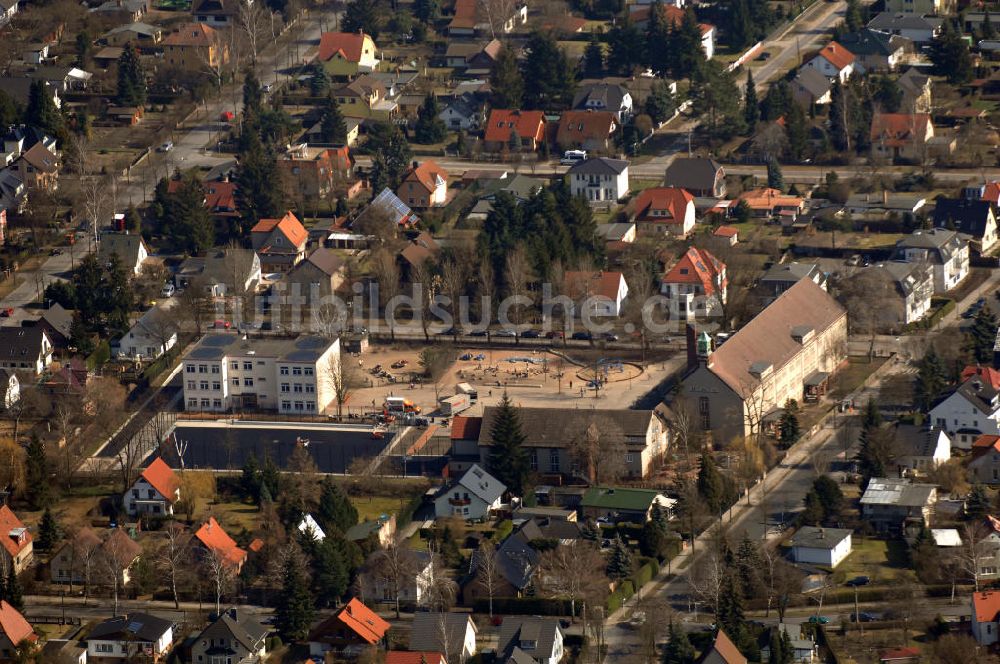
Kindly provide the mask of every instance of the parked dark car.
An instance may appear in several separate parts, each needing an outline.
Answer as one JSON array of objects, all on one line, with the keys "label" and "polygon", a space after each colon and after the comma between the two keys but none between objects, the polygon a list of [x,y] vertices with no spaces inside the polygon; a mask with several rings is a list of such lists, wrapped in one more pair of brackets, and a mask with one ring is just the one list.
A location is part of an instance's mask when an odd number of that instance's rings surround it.
[{"label": "parked dark car", "polygon": [[583,332],[574,332],[571,337],[574,340],[584,340],[588,341],[592,340],[592,336],[590,332],[581,331]]},{"label": "parked dark car", "polygon": [[532,339],[536,339],[541,336],[539,332],[535,330],[529,330],[526,330],[520,334],[521,338]]},{"label": "parked dark car", "polygon": [[870,584],[870,577],[865,575],[860,575],[862,576],[857,576],[849,580],[846,585],[853,587],[858,586],[864,586]]},{"label": "parked dark car", "polygon": [[850,622],[873,622],[877,620],[876,616],[874,614],[867,612],[861,612],[859,613],[851,613],[850,618]]},{"label": "parked dark car", "polygon": [[469,333],[470,338],[471,337],[486,337],[487,335],[487,331],[485,330],[474,330]]}]

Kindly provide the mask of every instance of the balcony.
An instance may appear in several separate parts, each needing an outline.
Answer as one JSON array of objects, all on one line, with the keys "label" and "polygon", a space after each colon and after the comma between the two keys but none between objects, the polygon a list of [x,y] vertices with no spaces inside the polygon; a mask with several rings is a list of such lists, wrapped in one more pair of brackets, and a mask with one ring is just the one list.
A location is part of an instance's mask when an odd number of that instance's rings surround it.
[{"label": "balcony", "polygon": [[455,506],[466,506],[470,505],[471,501],[470,499],[457,498],[451,497],[448,501],[450,505]]}]

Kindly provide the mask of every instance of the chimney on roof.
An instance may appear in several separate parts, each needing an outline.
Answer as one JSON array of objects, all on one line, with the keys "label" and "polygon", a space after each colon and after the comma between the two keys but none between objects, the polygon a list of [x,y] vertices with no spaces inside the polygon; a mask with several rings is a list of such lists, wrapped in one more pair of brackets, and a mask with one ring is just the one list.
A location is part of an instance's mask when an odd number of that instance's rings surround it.
[{"label": "chimney on roof", "polygon": [[238,621],[238,617],[237,608],[233,607],[228,610],[228,612],[229,616],[234,620]]},{"label": "chimney on roof", "polygon": [[419,165],[419,162],[415,160],[412,163],[412,167],[413,169],[417,169]]},{"label": "chimney on roof", "polygon": [[820,527],[819,530],[818,535],[818,539],[820,540],[824,540],[825,538],[825,531],[823,527]]}]

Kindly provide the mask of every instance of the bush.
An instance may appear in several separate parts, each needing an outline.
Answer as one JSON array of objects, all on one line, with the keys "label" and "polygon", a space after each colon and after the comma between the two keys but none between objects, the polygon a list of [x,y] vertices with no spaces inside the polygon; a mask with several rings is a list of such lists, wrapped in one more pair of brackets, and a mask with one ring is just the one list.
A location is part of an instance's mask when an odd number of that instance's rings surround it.
[{"label": "bush", "polygon": [[513,524],[511,520],[505,519],[498,524],[492,537],[493,541],[499,543],[506,539],[513,531]]},{"label": "bush", "polygon": [[89,370],[95,370],[101,367],[110,360],[111,354],[109,342],[106,340],[102,340],[95,350],[86,359],[86,365]]},{"label": "bush", "polygon": [[272,651],[276,649],[281,647],[283,643],[280,636],[275,635],[266,639],[266,647],[267,651]]}]

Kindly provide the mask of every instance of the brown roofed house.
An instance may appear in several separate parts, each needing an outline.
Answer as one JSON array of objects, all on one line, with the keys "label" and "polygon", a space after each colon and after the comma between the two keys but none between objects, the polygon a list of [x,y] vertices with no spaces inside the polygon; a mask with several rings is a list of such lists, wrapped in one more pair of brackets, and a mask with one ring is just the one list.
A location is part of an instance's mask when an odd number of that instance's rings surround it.
[{"label": "brown roofed house", "polygon": [[228,44],[215,29],[203,23],[188,23],[163,39],[162,44],[164,51],[164,64],[189,71],[202,71],[207,67],[216,67],[228,63],[229,59]]},{"label": "brown roofed house", "polygon": [[609,111],[604,111],[582,110],[584,111],[565,111],[560,118],[556,136],[556,142],[562,150],[575,149],[582,149],[591,152],[607,153],[613,145],[612,136],[619,126],[616,113]]},{"label": "brown roofed house", "polygon": [[490,152],[498,152],[514,144],[522,149],[534,151],[545,140],[545,121],[543,112],[499,109],[492,109],[484,129],[484,148]]},{"label": "brown roofed house", "polygon": [[262,270],[266,272],[288,272],[305,257],[305,251],[308,238],[308,233],[302,224],[290,210],[281,219],[261,219],[251,230],[251,246],[260,258]]},{"label": "brown roofed house", "polygon": [[425,208],[441,206],[447,202],[448,178],[448,172],[439,166],[432,160],[427,160],[421,163],[415,162],[405,175],[396,193],[401,200],[412,208]]}]

